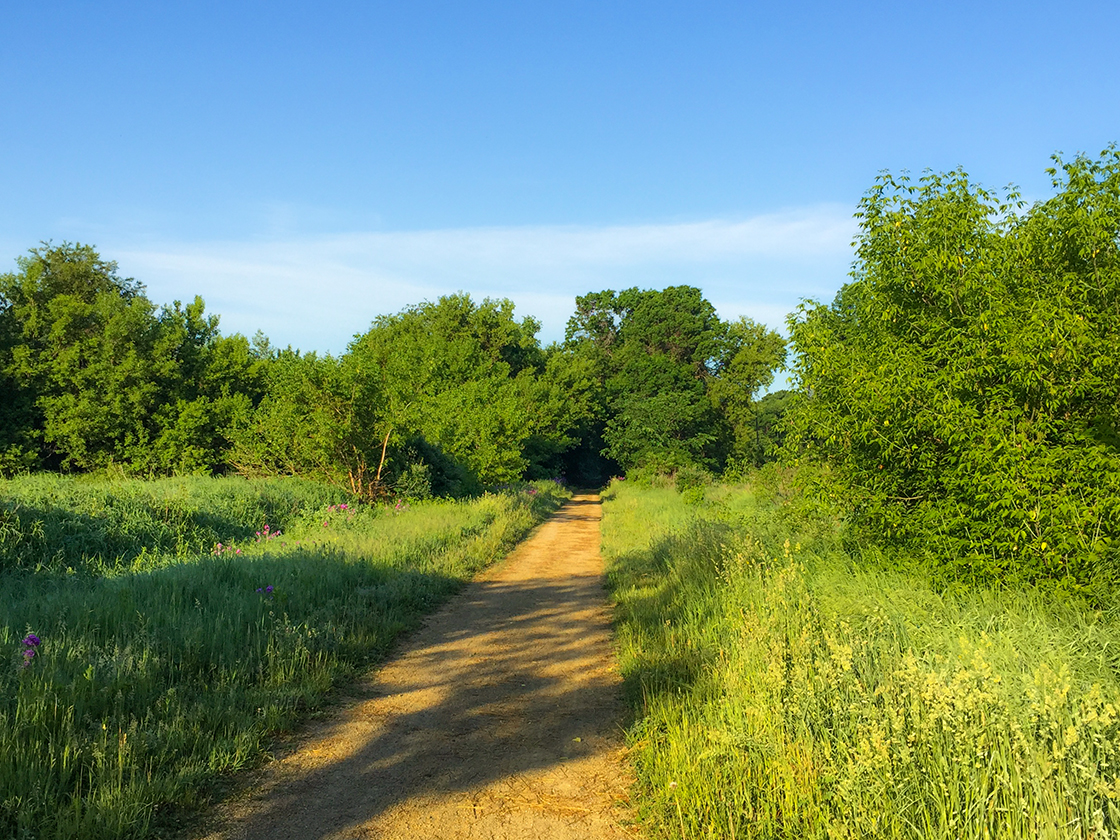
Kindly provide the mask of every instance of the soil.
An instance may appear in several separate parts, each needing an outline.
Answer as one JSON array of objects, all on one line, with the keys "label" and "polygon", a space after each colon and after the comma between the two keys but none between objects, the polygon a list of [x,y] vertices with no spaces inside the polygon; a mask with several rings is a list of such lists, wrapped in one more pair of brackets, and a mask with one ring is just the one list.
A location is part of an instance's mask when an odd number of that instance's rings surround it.
[{"label": "soil", "polygon": [[356,688],[336,716],[313,723],[296,745],[265,768],[246,797],[223,806],[218,828],[205,840],[340,840],[354,838],[554,838],[564,840],[634,837],[626,795],[630,784],[621,731],[623,708],[599,550],[600,500],[595,494],[577,495],[498,566],[477,579],[409,638],[392,660]]}]

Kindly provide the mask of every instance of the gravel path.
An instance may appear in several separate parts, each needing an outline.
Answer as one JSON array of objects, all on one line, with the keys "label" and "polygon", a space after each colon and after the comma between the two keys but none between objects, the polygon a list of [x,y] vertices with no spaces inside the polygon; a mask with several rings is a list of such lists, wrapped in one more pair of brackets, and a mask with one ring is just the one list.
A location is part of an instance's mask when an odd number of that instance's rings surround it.
[{"label": "gravel path", "polygon": [[413,635],[398,654],[359,688],[337,716],[315,723],[290,753],[269,764],[249,798],[224,806],[221,829],[206,836],[208,840],[338,840],[345,838],[554,838],[562,840],[634,837],[625,796],[629,785],[620,730],[623,712],[599,554],[600,501],[597,495],[579,495],[570,501],[501,564],[472,584]]}]

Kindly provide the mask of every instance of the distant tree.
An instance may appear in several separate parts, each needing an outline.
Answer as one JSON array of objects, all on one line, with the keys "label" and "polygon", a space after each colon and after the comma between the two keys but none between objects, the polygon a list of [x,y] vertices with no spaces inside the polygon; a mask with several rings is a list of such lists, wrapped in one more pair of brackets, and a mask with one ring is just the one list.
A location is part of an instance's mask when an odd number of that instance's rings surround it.
[{"label": "distant tree", "polygon": [[728,325],[725,350],[716,374],[708,383],[710,397],[722,411],[733,432],[732,457],[741,462],[759,466],[774,456],[772,437],[779,403],[772,395],[757,400],[758,393],[772,384],[776,370],[782,368],[786,361],[786,344],[779,334],[742,316]]},{"label": "distant tree", "polygon": [[578,371],[557,357],[547,357],[536,340],[537,322],[530,318],[516,321],[511,302],[486,300],[477,305],[465,294],[456,294],[377,318],[369,331],[355,339],[339,359],[282,353],[275,358],[266,398],[236,434],[232,460],[244,472],[313,474],[373,498],[389,493],[457,495],[554,469],[557,453],[572,443],[571,430],[578,424],[582,397],[572,395],[581,386]]},{"label": "distant tree", "polygon": [[245,409],[258,395],[250,365],[235,369],[241,338],[220,339],[217,317],[205,315],[200,297],[184,308],[178,303],[159,311],[145,296],[141,283],[118,276],[116,263],[103,260],[91,246],[65,243],[57,246],[46,244],[16,261],[20,271],[0,276],[0,380],[11,397],[4,407],[6,460],[36,461],[55,468],[89,470],[115,465],[132,472],[208,471],[221,466],[225,442],[222,431],[233,413]]},{"label": "distant tree", "polygon": [[583,358],[602,386],[602,400],[596,408],[603,442],[603,454],[627,469],[642,466],[671,471],[686,465],[720,470],[734,450],[740,426],[748,423],[753,395],[772,380],[772,370],[784,360],[784,345],[779,335],[743,318],[731,325],[722,321],[697,287],[681,286],[660,290],[601,291],[577,298],[576,312],[568,324],[567,343],[572,353]]},{"label": "distant tree", "polygon": [[411,307],[395,315],[379,317],[370,330],[353,342],[343,362],[362,377],[379,381],[382,394],[382,426],[394,445],[394,471],[404,470],[407,451],[418,451],[418,441],[462,467],[466,473],[448,480],[464,482],[463,489],[519,479],[536,463],[537,468],[566,443],[571,410],[561,389],[571,381],[560,365],[549,363],[535,336],[540,325],[531,317],[516,321],[511,301],[486,300],[477,305],[467,295],[459,294]]},{"label": "distant tree", "polygon": [[268,369],[267,392],[254,412],[240,416],[231,434],[233,445],[228,459],[240,472],[253,475],[299,474],[334,483],[362,496],[378,497],[382,489],[377,482],[384,403],[376,380],[359,377],[340,359],[288,350],[273,353]]},{"label": "distant tree", "polygon": [[797,393],[787,390],[778,390],[762,396],[753,407],[751,422],[754,434],[754,439],[749,446],[744,446],[755,466],[778,460],[784,446],[786,435],[786,415],[797,400]]},{"label": "distant tree", "polygon": [[66,243],[57,247],[45,245],[17,261],[20,272],[0,277],[0,293],[7,303],[4,316],[11,321],[5,332],[13,341],[6,372],[34,402],[32,436],[42,448],[48,463],[68,468],[92,468],[129,460],[134,451],[151,442],[147,422],[159,404],[152,362],[158,339],[158,322],[138,283],[118,277],[116,263],[103,261],[91,247]]}]

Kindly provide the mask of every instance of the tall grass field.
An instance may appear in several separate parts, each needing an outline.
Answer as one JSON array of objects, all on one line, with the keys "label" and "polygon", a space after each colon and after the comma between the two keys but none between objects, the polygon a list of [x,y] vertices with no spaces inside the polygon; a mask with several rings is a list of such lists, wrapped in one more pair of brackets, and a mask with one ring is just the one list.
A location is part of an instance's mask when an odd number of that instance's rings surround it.
[{"label": "tall grass field", "polygon": [[300,480],[187,479],[100,482],[53,476],[0,481],[0,838],[138,838],[162,835],[209,797],[215,780],[259,761],[273,738],[320,702],[329,689],[385,654],[392,640],[484,566],[499,558],[558,506],[566,491],[547,481],[472,500],[359,507],[332,488]]},{"label": "tall grass field", "polygon": [[845,546],[840,524],[802,501],[783,501],[775,471],[741,487],[710,487],[698,494],[616,481],[605,495],[603,542],[617,613],[620,654],[635,717],[629,730],[639,782],[638,800],[652,837],[802,838],[1008,838],[1115,838],[1120,831],[1120,624],[1116,615],[1022,591],[937,591],[917,572],[894,569],[870,547]]}]

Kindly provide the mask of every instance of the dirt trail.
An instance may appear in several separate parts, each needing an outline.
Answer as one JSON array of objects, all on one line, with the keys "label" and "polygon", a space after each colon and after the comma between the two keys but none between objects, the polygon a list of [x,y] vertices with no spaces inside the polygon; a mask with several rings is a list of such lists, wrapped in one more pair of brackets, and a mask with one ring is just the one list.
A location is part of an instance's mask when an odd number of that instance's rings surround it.
[{"label": "dirt trail", "polygon": [[628,783],[619,728],[622,710],[599,553],[600,501],[594,494],[576,496],[502,564],[472,584],[412,636],[400,652],[364,685],[338,716],[316,723],[294,751],[269,765],[249,799],[226,806],[222,827],[206,840],[341,840],[345,838],[554,838],[564,840],[632,837],[634,830],[622,827]]}]

